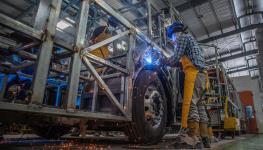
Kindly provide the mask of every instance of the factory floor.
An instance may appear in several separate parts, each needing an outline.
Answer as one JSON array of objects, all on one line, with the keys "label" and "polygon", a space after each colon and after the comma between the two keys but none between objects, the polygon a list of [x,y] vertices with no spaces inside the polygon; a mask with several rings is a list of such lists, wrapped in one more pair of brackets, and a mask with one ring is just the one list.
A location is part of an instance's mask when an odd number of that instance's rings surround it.
[{"label": "factory floor", "polygon": [[[158,145],[148,146],[141,146],[137,145],[129,144],[126,138],[122,137],[88,137],[84,139],[70,139],[58,140],[50,141],[42,139],[35,138],[22,140],[24,139],[19,138],[17,140],[10,140],[6,143],[0,143],[0,150],[26,150],[30,149],[35,150],[56,150],[54,149],[68,150],[79,149],[77,150],[88,149],[116,149],[120,150],[135,149],[174,149],[172,145],[168,146],[170,142],[164,142],[167,140],[172,138],[174,136],[166,136]],[[263,134],[259,134],[257,135],[247,135],[237,136],[234,140],[230,137],[226,137],[225,139],[218,142],[212,144],[211,150],[263,150]],[[9,137],[14,137],[13,135]]]},{"label": "factory floor", "polygon": [[218,150],[262,150],[263,148],[263,134],[258,134],[256,135],[251,135],[244,139],[238,140],[235,141],[225,145],[221,145],[219,149],[218,147]]}]

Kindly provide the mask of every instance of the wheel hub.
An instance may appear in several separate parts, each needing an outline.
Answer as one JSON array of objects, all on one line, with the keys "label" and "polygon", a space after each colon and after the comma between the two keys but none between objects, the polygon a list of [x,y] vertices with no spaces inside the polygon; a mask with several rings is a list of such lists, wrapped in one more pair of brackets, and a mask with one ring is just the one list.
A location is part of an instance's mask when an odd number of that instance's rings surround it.
[{"label": "wheel hub", "polygon": [[144,109],[145,121],[149,123],[153,128],[155,128],[159,127],[160,124],[163,116],[163,110],[164,112],[162,96],[161,95],[155,85],[150,85],[146,90],[144,97]]}]

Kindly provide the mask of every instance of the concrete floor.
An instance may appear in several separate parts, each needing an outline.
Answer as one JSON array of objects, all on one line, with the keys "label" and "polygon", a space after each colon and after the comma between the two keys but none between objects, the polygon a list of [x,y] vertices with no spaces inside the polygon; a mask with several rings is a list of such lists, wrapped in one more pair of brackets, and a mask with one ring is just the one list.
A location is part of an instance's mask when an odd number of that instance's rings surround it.
[{"label": "concrete floor", "polygon": [[219,146],[221,147],[217,149],[220,150],[263,150],[263,134],[259,134],[257,135],[253,135],[245,139],[238,140],[225,145]]},{"label": "concrete floor", "polygon": [[[28,139],[26,140],[21,139],[17,140],[8,140],[8,143],[0,143],[0,150],[26,150],[30,149],[35,150],[54,150],[58,149],[65,150],[73,150],[77,149],[79,150],[100,149],[98,150],[113,149],[123,150],[132,149],[173,149],[172,146],[168,146],[170,142],[171,136],[166,141],[165,137],[158,145],[148,146],[144,146],[132,145],[128,143],[127,139],[123,138],[106,137],[102,137],[96,140],[94,138],[82,139],[60,140],[50,141],[39,138]],[[263,150],[263,133],[258,135],[248,135],[237,137],[233,140],[232,138],[228,137],[225,139],[213,144],[211,150]]]}]

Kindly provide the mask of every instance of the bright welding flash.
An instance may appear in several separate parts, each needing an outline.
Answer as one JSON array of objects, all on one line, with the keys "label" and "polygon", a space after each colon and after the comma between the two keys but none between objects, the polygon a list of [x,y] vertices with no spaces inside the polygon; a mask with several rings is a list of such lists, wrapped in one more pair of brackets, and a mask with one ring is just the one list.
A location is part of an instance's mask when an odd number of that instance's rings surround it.
[{"label": "bright welding flash", "polygon": [[152,63],[152,60],[151,56],[146,57],[145,59],[148,63]]},{"label": "bright welding flash", "polygon": [[175,48],[176,47],[176,43],[177,37],[175,33],[173,34],[172,35],[172,40],[171,38],[173,45],[174,43]]}]

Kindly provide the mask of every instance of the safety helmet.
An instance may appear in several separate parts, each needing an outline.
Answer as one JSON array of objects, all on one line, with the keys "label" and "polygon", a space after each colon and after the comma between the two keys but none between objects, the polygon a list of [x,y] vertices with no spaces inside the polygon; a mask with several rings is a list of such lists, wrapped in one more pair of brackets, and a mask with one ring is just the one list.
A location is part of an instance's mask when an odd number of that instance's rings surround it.
[{"label": "safety helmet", "polygon": [[183,32],[187,29],[185,27],[181,22],[175,21],[175,22],[171,24],[171,25],[167,27],[167,36],[170,40],[171,39],[174,32]]}]

